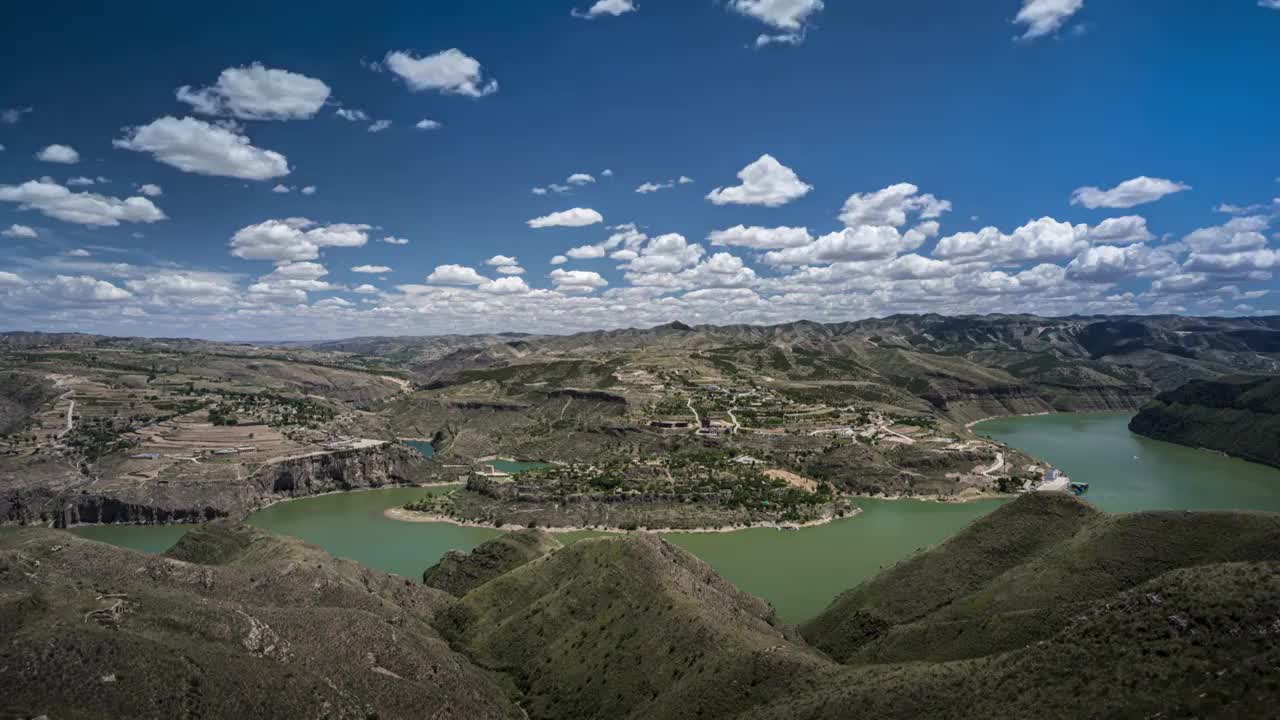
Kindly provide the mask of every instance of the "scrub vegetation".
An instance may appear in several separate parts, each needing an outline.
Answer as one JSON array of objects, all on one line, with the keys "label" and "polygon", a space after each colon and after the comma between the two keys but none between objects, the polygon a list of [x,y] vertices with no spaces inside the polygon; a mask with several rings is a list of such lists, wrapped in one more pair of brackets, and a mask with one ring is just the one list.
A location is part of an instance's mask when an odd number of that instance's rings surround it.
[{"label": "scrub vegetation", "polygon": [[800,629],[785,624],[767,603],[737,589],[702,561],[652,534],[559,541],[538,530],[505,535],[468,554],[452,554],[426,572],[427,586],[368,570],[304,544],[222,521],[194,530],[164,556],[149,556],[46,529],[10,530],[0,536],[0,684],[6,688],[2,711],[18,717],[386,717],[808,720],[859,717],[895,718],[1264,717],[1280,696],[1274,668],[1280,660],[1280,515],[1225,512],[1106,515],[1067,495],[1035,493],[1008,504],[937,547],[923,551],[851,590]]}]

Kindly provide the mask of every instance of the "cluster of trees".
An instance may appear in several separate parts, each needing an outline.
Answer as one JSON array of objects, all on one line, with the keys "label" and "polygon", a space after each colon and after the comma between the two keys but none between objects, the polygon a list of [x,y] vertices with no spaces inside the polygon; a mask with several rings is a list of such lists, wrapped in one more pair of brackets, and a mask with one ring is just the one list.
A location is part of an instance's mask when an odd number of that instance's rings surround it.
[{"label": "cluster of trees", "polygon": [[94,462],[107,455],[130,447],[130,443],[121,436],[131,428],[129,419],[122,421],[116,418],[102,417],[82,418],[62,439],[67,447],[75,451],[87,462]]},{"label": "cluster of trees", "polygon": [[522,474],[521,481],[537,484],[542,492],[563,496],[613,492],[619,490],[644,495],[672,496],[680,502],[714,501],[732,508],[765,513],[787,520],[801,521],[810,518],[834,501],[834,492],[830,485],[820,482],[817,492],[810,492],[764,474],[755,466],[733,462],[735,452],[723,449],[692,448],[671,453],[655,464],[637,463],[628,458],[614,458],[592,465],[556,465]]}]

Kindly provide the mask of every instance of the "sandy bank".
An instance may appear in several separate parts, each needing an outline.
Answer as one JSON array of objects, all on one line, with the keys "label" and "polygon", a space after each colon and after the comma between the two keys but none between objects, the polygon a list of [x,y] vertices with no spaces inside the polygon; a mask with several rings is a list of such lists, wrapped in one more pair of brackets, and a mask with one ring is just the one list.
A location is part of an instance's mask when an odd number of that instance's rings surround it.
[{"label": "sandy bank", "polygon": [[[694,534],[717,533],[728,533],[752,529],[773,529],[782,530],[815,527],[841,520],[855,517],[862,512],[861,508],[855,508],[842,517],[834,516],[814,520],[803,523],[781,523],[770,521],[753,523],[747,526],[704,528],[643,528],[636,530],[628,530],[618,527],[552,527],[538,526],[538,529],[552,533],[594,532],[603,533],[624,534],[628,532],[644,532],[664,534],[683,533]],[[491,523],[462,520],[438,514],[413,511],[401,507],[384,510],[384,516],[390,519],[404,522],[425,523],[445,523],[461,526],[511,531],[527,529],[526,525],[510,524],[495,526]]]},{"label": "sandy bank", "polygon": [[990,416],[966,423],[965,428],[971,430],[975,425],[992,420],[1020,417],[1036,417],[1049,415],[1057,413],[1049,411],[1044,412],[1028,413]]}]

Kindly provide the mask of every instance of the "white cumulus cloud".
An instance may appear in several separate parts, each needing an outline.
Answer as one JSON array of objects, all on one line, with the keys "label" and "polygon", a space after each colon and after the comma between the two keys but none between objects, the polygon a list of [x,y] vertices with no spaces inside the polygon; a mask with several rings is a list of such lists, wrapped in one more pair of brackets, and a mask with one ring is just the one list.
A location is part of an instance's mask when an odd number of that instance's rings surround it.
[{"label": "white cumulus cloud", "polygon": [[587,259],[605,258],[606,252],[602,245],[582,245],[569,250],[565,253],[569,258],[581,260]]},{"label": "white cumulus cloud", "polygon": [[1166,179],[1141,176],[1123,182],[1113,188],[1105,190],[1091,186],[1078,188],[1072,193],[1072,205],[1082,205],[1087,208],[1128,208],[1157,201],[1168,195],[1192,189],[1189,185]]},{"label": "white cumulus cloud", "polygon": [[922,234],[902,234],[895,227],[864,225],[824,235],[807,245],[772,251],[765,255],[765,263],[776,266],[790,266],[888,259],[902,252],[916,249],[925,240]]},{"label": "white cumulus cloud", "polygon": [[113,145],[119,148],[149,153],[157,160],[186,172],[215,176],[222,176],[253,180],[264,180],[288,175],[290,171],[286,157],[280,153],[255,147],[247,137],[233,130],[188,117],[180,119],[165,115],[149,124],[128,129],[124,138],[114,140]]},{"label": "white cumulus cloud", "polygon": [[573,208],[568,210],[553,213],[530,220],[526,223],[532,228],[563,227],[581,227],[603,222],[601,214],[593,209],[585,208]]},{"label": "white cumulus cloud", "polygon": [[371,274],[379,274],[392,272],[392,268],[387,266],[377,265],[359,265],[351,268],[351,271],[356,273]]},{"label": "white cumulus cloud", "polygon": [[839,218],[848,228],[864,225],[880,225],[900,227],[907,223],[908,213],[918,213],[921,219],[936,219],[953,208],[949,201],[940,200],[931,194],[920,194],[918,187],[910,183],[899,183],[872,193],[855,193],[846,200]]},{"label": "white cumulus cloud", "polygon": [[34,209],[50,217],[72,223],[94,226],[116,226],[122,222],[149,223],[166,219],[166,215],[148,199],[140,196],[121,199],[95,193],[75,192],[46,178],[28,181],[18,186],[0,185],[0,201],[19,203],[20,209]]},{"label": "white cumulus cloud", "polygon": [[361,247],[367,243],[370,226],[359,224],[339,224],[321,225],[306,218],[288,218],[281,220],[273,219],[245,227],[236,232],[230,243],[232,255],[248,260],[269,260],[277,262],[312,260],[319,257],[320,249],[326,247]]},{"label": "white cumulus cloud", "polygon": [[765,154],[738,173],[742,185],[713,189],[706,198],[715,205],[738,204],[777,207],[802,197],[813,187],[801,181],[793,170],[783,165],[769,154]]},{"label": "white cumulus cloud", "polygon": [[597,0],[587,11],[582,11],[575,8],[570,11],[572,16],[585,19],[593,19],[604,15],[617,16],[638,10],[632,0]]},{"label": "white cumulus cloud", "polygon": [[186,86],[179,87],[176,92],[177,99],[190,105],[196,113],[207,115],[228,116],[250,120],[281,120],[312,118],[323,106],[330,95],[330,89],[323,81],[286,70],[265,68],[261,63],[254,63],[248,67],[226,68],[213,86],[197,89]]},{"label": "white cumulus cloud", "polygon": [[74,164],[79,162],[80,157],[78,152],[73,148],[69,146],[60,144],[52,144],[47,146],[38,152],[35,157],[39,160],[46,162],[64,164]]},{"label": "white cumulus cloud", "polygon": [[45,289],[51,294],[60,299],[73,301],[115,302],[129,299],[133,297],[132,293],[116,286],[111,283],[86,275],[75,276],[57,275],[45,285]]},{"label": "white cumulus cloud", "polygon": [[786,44],[797,45],[803,41],[812,15],[824,9],[823,0],[730,0],[729,7],[742,14],[756,19],[771,27],[785,32],[776,35],[762,34],[756,39],[756,46],[761,47],[771,44]]},{"label": "white cumulus cloud", "polygon": [[0,235],[13,238],[34,238],[38,237],[38,232],[29,226],[17,224],[12,224],[7,230],[0,231]]},{"label": "white cumulus cloud", "polygon": [[475,285],[481,285],[492,281],[479,273],[472,268],[456,264],[438,265],[427,278],[427,282],[433,284],[470,286]]},{"label": "white cumulus cloud", "polygon": [[1125,216],[1105,220],[1090,230],[1088,237],[1091,242],[1101,245],[1126,245],[1148,242],[1156,238],[1148,229],[1146,219],[1140,216]]},{"label": "white cumulus cloud", "polygon": [[339,108],[335,111],[335,115],[349,122],[362,122],[369,120],[367,113],[359,109]]},{"label": "white cumulus cloud", "polygon": [[1046,216],[1019,227],[1012,234],[1006,235],[994,227],[987,227],[977,232],[964,232],[942,238],[933,253],[936,257],[958,260],[999,262],[1003,263],[1033,261],[1072,257],[1089,246],[1089,227],[1085,224],[1073,225]]},{"label": "white cumulus cloud", "polygon": [[1110,245],[1099,245],[1087,248],[1067,265],[1066,272],[1069,278],[1086,282],[1115,282],[1138,277],[1155,277],[1175,274],[1178,270],[1178,264],[1175,258],[1168,253],[1139,243],[1122,247]]},{"label": "white cumulus cloud", "polygon": [[722,230],[712,231],[707,238],[713,245],[738,246],[761,250],[773,250],[798,247],[810,244],[814,240],[806,227],[779,227],[769,228],[757,226],[748,227],[740,225]]},{"label": "white cumulus cloud", "polygon": [[1084,0],[1025,0],[1014,22],[1026,26],[1022,39],[1030,40],[1056,32],[1078,12],[1083,8]]},{"label": "white cumulus cloud", "polygon": [[382,65],[398,76],[414,91],[426,91],[433,90],[448,94],[456,94],[477,98],[497,92],[498,84],[496,80],[485,81],[480,62],[455,48],[420,58],[408,51],[392,51],[387,53]]},{"label": "white cumulus cloud", "polygon": [[478,286],[478,289],[484,292],[501,295],[519,294],[529,292],[530,289],[524,280],[519,277],[510,276],[488,281]]},{"label": "white cumulus cloud", "polygon": [[567,293],[589,293],[599,288],[606,287],[609,283],[598,273],[590,271],[556,269],[551,272],[549,276],[556,290]]}]

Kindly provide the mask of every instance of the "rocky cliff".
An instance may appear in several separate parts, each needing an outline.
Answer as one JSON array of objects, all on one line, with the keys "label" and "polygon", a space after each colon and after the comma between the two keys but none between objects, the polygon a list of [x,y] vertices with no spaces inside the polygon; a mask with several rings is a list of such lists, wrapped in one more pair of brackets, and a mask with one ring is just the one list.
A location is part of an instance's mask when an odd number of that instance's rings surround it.
[{"label": "rocky cliff", "polygon": [[418,484],[434,480],[431,463],[408,447],[394,445],[333,452],[322,452],[266,464],[246,478],[237,477],[230,468],[224,475],[202,475],[143,484],[121,479],[84,476],[71,467],[49,461],[38,465],[30,483],[22,483],[13,478],[6,478],[7,487],[0,491],[0,524],[45,525],[62,528],[82,524],[150,524],[197,523],[220,517],[239,517],[274,501],[338,491]]},{"label": "rocky cliff", "polygon": [[386,445],[381,447],[315,454],[268,464],[261,469],[250,479],[265,497],[272,500],[284,497],[301,497],[331,492],[423,483],[430,478],[420,453],[399,445]]},{"label": "rocky cliff", "polygon": [[1172,391],[1162,393],[1133,418],[1129,427],[1135,433],[1170,442],[1214,450],[1252,461],[1280,467],[1280,376],[1233,376],[1211,381],[1194,381]]}]

